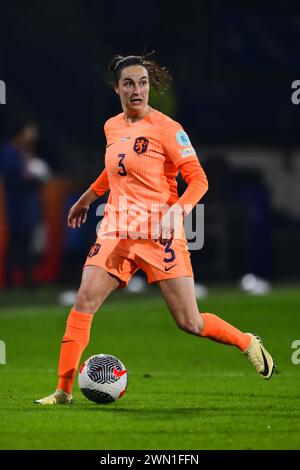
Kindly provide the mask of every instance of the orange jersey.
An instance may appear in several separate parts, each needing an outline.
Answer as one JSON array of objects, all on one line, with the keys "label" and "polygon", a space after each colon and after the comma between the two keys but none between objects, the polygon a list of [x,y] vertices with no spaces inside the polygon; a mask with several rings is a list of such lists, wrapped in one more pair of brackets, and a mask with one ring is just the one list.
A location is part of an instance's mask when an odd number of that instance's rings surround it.
[{"label": "orange jersey", "polygon": [[[104,127],[107,142],[105,158],[105,164],[106,172],[91,185],[96,194],[103,193],[107,184],[110,188],[110,193],[99,235],[114,234],[114,220],[118,219],[118,231],[123,232],[127,230],[137,233],[148,233],[150,229],[149,223],[149,214],[159,213],[161,206],[170,207],[179,200],[176,178],[181,165],[188,162],[197,162],[197,167],[200,167],[196,153],[187,135],[180,124],[153,108],[143,119],[135,123],[126,123],[123,112],[107,121]],[[127,212],[126,217],[122,216]]]}]

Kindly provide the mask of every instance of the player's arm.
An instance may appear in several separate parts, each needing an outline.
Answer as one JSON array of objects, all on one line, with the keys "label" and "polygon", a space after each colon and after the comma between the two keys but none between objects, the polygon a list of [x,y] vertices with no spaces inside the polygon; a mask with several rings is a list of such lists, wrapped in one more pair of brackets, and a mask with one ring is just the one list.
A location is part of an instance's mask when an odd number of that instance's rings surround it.
[{"label": "player's arm", "polygon": [[172,161],[175,166],[181,173],[187,185],[186,190],[176,203],[172,206],[162,219],[160,224],[157,230],[156,237],[163,241],[173,238],[176,226],[180,217],[189,213],[206,192],[208,188],[208,182],[204,171],[199,161],[195,151],[187,135],[183,130],[180,125],[172,121],[164,130],[162,136],[162,140],[166,156]]},{"label": "player's arm", "polygon": [[81,224],[85,223],[90,205],[99,197],[106,193],[109,189],[109,185],[107,173],[105,168],[100,175],[91,185],[81,196],[78,200],[71,208],[69,212],[67,222],[68,222],[68,226],[74,229],[81,226]]},{"label": "player's arm", "polygon": [[99,197],[105,194],[109,189],[109,182],[108,178],[107,171],[108,170],[104,169],[98,178],[92,183],[90,187],[97,197]]},{"label": "player's arm", "polygon": [[208,181],[205,173],[201,165],[198,160],[191,161],[182,163],[177,167],[186,183],[187,183],[187,188],[179,199],[176,204],[182,208],[184,215],[188,215],[194,207],[204,195],[208,189]]}]

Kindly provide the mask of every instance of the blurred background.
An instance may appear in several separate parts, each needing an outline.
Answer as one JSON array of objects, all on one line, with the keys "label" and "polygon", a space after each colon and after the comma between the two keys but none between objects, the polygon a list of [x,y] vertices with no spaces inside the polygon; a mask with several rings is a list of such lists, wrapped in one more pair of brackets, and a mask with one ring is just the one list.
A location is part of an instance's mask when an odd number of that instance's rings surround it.
[{"label": "blurred background", "polygon": [[[101,2],[94,0],[23,2],[1,0],[0,6],[0,79],[6,83],[6,104],[0,104],[0,298],[7,289],[58,286],[60,290],[78,288],[83,261],[95,236],[97,202],[90,209],[88,222],[80,230],[72,231],[65,226],[68,209],[103,169],[105,144],[103,126],[109,117],[120,112],[120,105],[109,84],[108,63],[115,53],[126,55],[156,50],[155,59],[168,67],[175,80],[167,95],[152,97],[150,104],[180,122],[189,135],[210,182],[209,191],[202,201],[205,205],[205,244],[202,250],[191,252],[197,283],[236,282],[244,277],[243,288],[252,288],[257,279],[262,280],[261,293],[277,282],[292,283],[299,281],[300,203],[300,106],[292,103],[292,81],[299,79],[300,2],[288,0],[270,1],[197,0],[180,3],[156,0],[146,3]],[[184,183],[179,179],[180,192],[184,191]]]}]

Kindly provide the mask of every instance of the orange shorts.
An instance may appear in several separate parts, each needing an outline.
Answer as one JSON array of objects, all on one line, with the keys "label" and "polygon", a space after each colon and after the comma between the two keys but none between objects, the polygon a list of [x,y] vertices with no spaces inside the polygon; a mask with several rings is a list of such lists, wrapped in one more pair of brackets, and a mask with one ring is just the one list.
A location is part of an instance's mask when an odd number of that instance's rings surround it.
[{"label": "orange shorts", "polygon": [[193,277],[193,272],[190,259],[190,255],[186,241],[182,239],[170,240],[166,245],[162,245],[159,241],[156,242],[152,239],[120,239],[98,238],[96,243],[92,246],[88,255],[84,266],[88,266],[92,265],[101,267],[106,271],[115,276],[120,280],[120,284],[119,288],[125,287],[129,282],[134,273],[140,269],[144,271],[148,279],[148,283],[153,283],[161,280],[175,278],[183,276]]}]

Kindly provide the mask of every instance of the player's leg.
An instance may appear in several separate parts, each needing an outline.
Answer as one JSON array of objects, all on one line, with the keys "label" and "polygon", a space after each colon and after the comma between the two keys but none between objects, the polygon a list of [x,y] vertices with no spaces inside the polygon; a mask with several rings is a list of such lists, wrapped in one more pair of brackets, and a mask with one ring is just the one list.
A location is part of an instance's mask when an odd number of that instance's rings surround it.
[{"label": "player's leg", "polygon": [[167,279],[158,281],[157,283],[163,295],[170,312],[179,328],[188,333],[200,336],[204,326],[204,322],[203,318],[199,313],[198,307],[195,295],[194,285],[194,281],[192,277],[178,277],[180,278]]},{"label": "player's leg", "polygon": [[245,353],[253,364],[258,372],[265,378],[270,378],[274,368],[274,363],[272,358],[261,343],[260,339],[251,334],[242,332],[216,315],[209,313],[200,314],[198,308],[195,296],[194,281],[193,277],[182,277],[159,280],[158,284],[165,299],[169,309],[177,325],[183,330],[191,334],[207,338],[217,342],[238,347],[241,351]]},{"label": "player's leg", "polygon": [[86,266],[83,271],[81,284],[77,296],[75,303],[68,317],[66,330],[62,341],[59,365],[59,379],[57,389],[62,390],[70,394],[72,389],[78,366],[82,354],[89,342],[91,325],[94,315],[101,306],[105,300],[119,285],[119,280],[106,271],[102,268],[97,266]]},{"label": "player's leg", "polygon": [[109,294],[119,287],[120,281],[101,267],[97,266],[86,266],[83,271],[82,280],[77,296],[75,304],[71,311],[67,320],[67,324],[61,347],[58,371],[59,378],[56,393],[35,402],[42,404],[47,404],[72,403],[72,389],[76,374],[79,362],[83,352],[88,344],[90,336],[90,329],[94,314],[100,307]]},{"label": "player's leg", "polygon": [[107,297],[115,290],[119,287],[120,281],[117,277],[108,272],[100,266],[85,266],[83,270],[81,282],[75,301],[74,308],[76,311],[85,312],[92,314],[96,313]]}]

